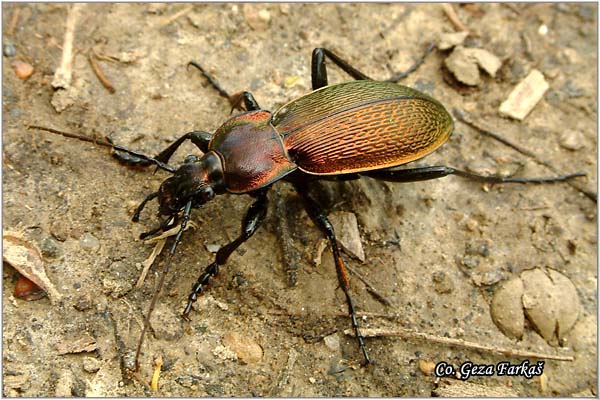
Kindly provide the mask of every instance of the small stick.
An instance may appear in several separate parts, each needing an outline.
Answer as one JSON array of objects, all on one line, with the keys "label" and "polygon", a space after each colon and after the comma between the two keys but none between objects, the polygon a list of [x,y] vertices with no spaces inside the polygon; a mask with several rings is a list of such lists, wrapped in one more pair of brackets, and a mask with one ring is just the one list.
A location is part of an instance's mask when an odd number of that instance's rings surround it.
[{"label": "small stick", "polygon": [[284,369],[279,376],[279,379],[276,385],[271,390],[270,396],[277,397],[281,392],[285,386],[289,383],[289,379],[293,368],[296,362],[298,353],[291,347],[288,353],[288,359],[286,365]]},{"label": "small stick", "polygon": [[88,59],[92,68],[92,69],[102,84],[111,94],[115,93],[115,89],[111,82],[108,80],[100,68],[98,63],[97,63],[95,55],[93,53],[89,53],[91,54],[88,54]]},{"label": "small stick", "polygon": [[470,32],[468,28],[462,23],[455,11],[452,4],[448,3],[442,3],[441,5],[446,15],[452,24],[453,24],[457,31],[463,31]]},{"label": "small stick", "polygon": [[139,372],[135,371],[128,370],[128,372],[132,378],[133,378],[140,383],[146,388],[151,390],[152,389],[150,385],[146,382]]},{"label": "small stick", "polygon": [[[168,237],[173,236],[177,234],[179,229],[179,225],[157,236],[145,240],[146,244],[157,242],[151,254],[147,259],[142,262],[143,270],[135,286],[137,288],[141,287],[147,275],[149,268],[151,267],[155,260],[162,251]],[[197,226],[193,221],[189,221],[188,225],[186,226],[186,230],[190,227],[195,229]]]},{"label": "small stick", "polygon": [[80,13],[85,4],[81,4],[74,3],[69,9],[66,23],[64,40],[62,50],[61,64],[56,71],[51,85],[56,89],[69,87],[72,77],[73,49],[74,35],[76,24],[79,18]]},{"label": "small stick", "polygon": [[[467,348],[477,350],[498,354],[527,358],[545,359],[561,361],[574,361],[574,356],[563,356],[524,351],[488,346],[473,342],[466,341],[459,339],[454,339],[401,329],[370,328],[364,329],[360,329],[364,337],[399,337],[405,339],[420,339],[436,343]],[[344,332],[346,335],[353,336],[353,330],[347,328]]]},{"label": "small stick", "polygon": [[162,357],[159,356],[159,357],[155,359],[154,366],[155,366],[152,379],[151,382],[151,388],[154,392],[158,391],[158,381],[160,376],[161,370],[163,363]]},{"label": "small stick", "polygon": [[136,283],[135,288],[141,288],[149,270],[156,258],[162,251],[166,242],[166,238],[157,242],[151,254],[147,259],[142,262],[143,269]]},{"label": "small stick", "polygon": [[366,286],[368,291],[381,302],[385,305],[387,306],[391,306],[392,305],[390,301],[383,295],[377,291],[373,285],[363,276],[357,271],[353,268],[346,264],[346,268],[360,279]]},{"label": "small stick", "polygon": [[183,15],[186,14],[193,9],[193,6],[189,6],[177,12],[171,16],[166,18],[160,25],[160,29],[170,24],[177,19]]},{"label": "small stick", "polygon": [[17,5],[13,8],[13,12],[7,28],[6,33],[7,36],[11,36],[13,35],[19,20],[20,9]]},{"label": "small stick", "polygon": [[[454,116],[459,120],[477,130],[481,133],[498,141],[514,149],[524,155],[531,158],[538,163],[545,166],[558,176],[562,173],[554,168],[552,164],[540,158],[532,152],[521,146],[512,142],[496,133],[492,132],[492,131],[482,127],[476,123],[464,112],[454,107],[453,112]],[[597,194],[592,192],[569,180],[565,181],[565,182],[595,202],[597,202]]]}]

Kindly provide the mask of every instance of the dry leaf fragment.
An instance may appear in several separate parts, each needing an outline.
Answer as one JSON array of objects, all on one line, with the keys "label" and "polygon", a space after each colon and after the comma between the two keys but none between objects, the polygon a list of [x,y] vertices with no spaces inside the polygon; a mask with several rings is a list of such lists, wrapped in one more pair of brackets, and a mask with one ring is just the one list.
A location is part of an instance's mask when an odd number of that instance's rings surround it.
[{"label": "dry leaf fragment", "polygon": [[29,242],[20,235],[16,233],[9,233],[7,232],[3,234],[3,262],[7,263],[13,267],[21,274],[47,293],[50,299],[53,304],[61,299],[61,295],[55,287],[50,281],[45,271],[44,262],[39,249],[34,244]]}]

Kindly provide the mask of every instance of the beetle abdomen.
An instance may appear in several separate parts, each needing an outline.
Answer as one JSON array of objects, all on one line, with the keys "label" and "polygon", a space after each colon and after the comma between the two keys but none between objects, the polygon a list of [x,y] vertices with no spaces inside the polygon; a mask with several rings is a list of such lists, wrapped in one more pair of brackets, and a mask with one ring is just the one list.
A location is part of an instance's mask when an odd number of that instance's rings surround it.
[{"label": "beetle abdomen", "polygon": [[[448,139],[452,130],[452,119],[442,105],[432,98],[413,89],[387,82],[365,81],[354,81],[360,85],[351,88],[347,85],[343,87],[332,86],[331,95],[337,91],[338,97],[322,104],[323,91],[315,91],[319,96],[308,95],[283,107],[274,116],[274,124],[284,139],[284,145],[293,160],[303,171],[313,174],[339,174],[394,167],[420,158],[434,151]],[[297,116],[312,103],[317,108],[316,116],[302,122]],[[368,89],[355,94],[355,88]],[[347,100],[340,104],[340,98]],[[286,107],[294,111],[287,111]]]}]

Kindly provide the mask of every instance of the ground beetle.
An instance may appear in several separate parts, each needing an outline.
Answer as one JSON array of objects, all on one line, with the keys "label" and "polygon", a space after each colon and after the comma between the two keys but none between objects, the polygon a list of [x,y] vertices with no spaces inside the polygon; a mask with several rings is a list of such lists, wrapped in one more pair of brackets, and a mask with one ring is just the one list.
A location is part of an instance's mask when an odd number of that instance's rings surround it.
[{"label": "ground beetle", "polygon": [[[273,183],[283,179],[291,183],[302,198],[307,212],[318,228],[326,235],[332,250],[340,285],[345,294],[353,328],[366,362],[371,363],[358,324],[355,310],[349,291],[349,281],[332,226],[320,204],[309,193],[308,188],[314,180],[356,180],[362,175],[391,182],[409,182],[440,178],[452,174],[483,182],[496,183],[557,182],[584,175],[580,173],[549,178],[508,178],[479,175],[444,166],[431,166],[407,169],[397,167],[425,156],[444,144],[453,131],[453,120],[441,103],[429,96],[416,90],[396,83],[405,74],[400,74],[386,81],[374,81],[329,50],[317,47],[312,54],[312,92],[286,104],[273,113],[262,109],[250,92],[243,92],[230,96],[203,67],[194,61],[189,64],[199,69],[214,88],[236,108],[246,111],[229,119],[212,134],[204,131],[188,132],[153,158],[108,142],[101,142],[82,136],[55,131],[60,134],[109,146],[116,150],[114,155],[124,164],[145,166],[154,165],[174,174],[161,184],[158,191],[149,195],[134,212],[133,221],[138,221],[141,212],[148,201],[158,197],[159,214],[167,217],[158,227],[141,235],[142,238],[170,229],[181,223],[163,270],[159,285],[150,305],[136,353],[136,371],[144,334],[171,261],[192,211],[222,193],[247,194],[256,199],[243,219],[241,233],[237,238],[218,250],[215,261],[208,266],[193,286],[182,316],[187,320],[193,304],[233,251],[253,235],[265,218],[268,204],[267,193]],[[203,153],[202,157],[188,156],[182,166],[176,169],[167,163],[180,144],[190,139]],[[356,80],[328,86],[325,61],[326,57]]]}]

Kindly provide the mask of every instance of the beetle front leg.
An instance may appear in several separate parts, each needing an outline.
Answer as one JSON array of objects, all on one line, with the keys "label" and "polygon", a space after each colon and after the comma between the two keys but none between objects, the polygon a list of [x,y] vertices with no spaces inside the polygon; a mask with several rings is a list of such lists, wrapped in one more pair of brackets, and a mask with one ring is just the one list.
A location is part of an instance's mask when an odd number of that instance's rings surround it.
[{"label": "beetle front leg", "polygon": [[212,136],[211,133],[203,131],[192,131],[185,134],[170,145],[156,156],[156,160],[167,163],[176,150],[187,140],[189,140],[195,145],[204,153],[208,152],[208,147]]},{"label": "beetle front leg", "polygon": [[346,271],[344,263],[339,250],[333,226],[328,219],[322,207],[308,194],[307,185],[303,183],[294,183],[294,187],[304,200],[305,208],[307,212],[313,221],[325,235],[329,241],[332,251],[339,283],[345,295],[349,314],[351,318],[353,328],[360,348],[368,365],[371,363],[364,341],[362,334],[360,332],[353,302],[349,292],[349,278]]},{"label": "beetle front leg", "polygon": [[166,164],[175,151],[182,145],[185,140],[191,140],[202,152],[206,153],[208,150],[208,145],[212,136],[209,132],[201,131],[192,131],[185,134],[158,154],[154,159],[149,159],[148,157],[140,153],[141,157],[128,150],[130,152],[128,153],[121,152],[115,145],[115,151],[112,156],[115,158],[122,164],[130,166],[138,166],[144,167],[156,164],[153,160],[156,160]]},{"label": "beetle front leg", "polygon": [[192,292],[188,298],[188,302],[182,314],[184,319],[189,320],[189,314],[194,303],[213,277],[217,275],[220,266],[226,263],[229,257],[236,249],[253,235],[264,220],[267,213],[268,203],[267,193],[268,189],[259,192],[257,200],[250,206],[243,220],[241,233],[235,240],[229,243],[218,250],[214,262],[210,264],[200,276],[197,281],[192,287]]}]

